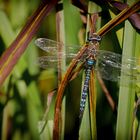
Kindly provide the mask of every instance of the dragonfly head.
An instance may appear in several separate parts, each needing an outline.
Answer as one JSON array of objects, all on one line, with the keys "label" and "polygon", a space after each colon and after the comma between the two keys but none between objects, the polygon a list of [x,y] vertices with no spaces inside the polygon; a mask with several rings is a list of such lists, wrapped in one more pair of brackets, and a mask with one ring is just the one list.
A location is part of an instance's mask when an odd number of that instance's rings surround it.
[{"label": "dragonfly head", "polygon": [[95,33],[94,33],[88,37],[87,41],[90,42],[94,42],[95,41],[100,42],[101,41],[101,37]]}]

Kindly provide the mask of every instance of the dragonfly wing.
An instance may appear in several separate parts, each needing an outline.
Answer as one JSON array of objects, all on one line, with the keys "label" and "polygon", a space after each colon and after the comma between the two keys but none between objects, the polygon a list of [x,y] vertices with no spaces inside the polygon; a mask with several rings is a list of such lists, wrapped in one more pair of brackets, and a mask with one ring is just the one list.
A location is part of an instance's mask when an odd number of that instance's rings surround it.
[{"label": "dragonfly wing", "polygon": [[140,82],[140,59],[139,59],[135,57],[130,58],[126,57],[124,57],[123,60],[122,64],[121,71],[123,75],[129,77],[130,81],[131,82],[135,82],[136,83]]},{"label": "dragonfly wing", "polygon": [[118,54],[112,52],[101,50],[100,50],[97,57],[97,69],[100,74],[100,76],[104,79],[112,81],[118,81],[120,79],[121,65],[121,56],[122,55]]},{"label": "dragonfly wing", "polygon": [[40,56],[42,57],[38,57],[36,61],[36,64],[40,66],[40,67],[44,69],[51,68],[57,68],[57,62],[56,57],[55,59],[52,55],[52,57],[48,56]]},{"label": "dragonfly wing", "polygon": [[67,46],[60,42],[59,42],[45,38],[39,38],[35,40],[35,42],[36,46],[37,46],[44,51],[48,53],[48,55],[55,56],[55,57],[60,56],[62,56],[68,59],[72,59],[77,53],[80,48],[80,46],[76,45],[67,45]]},{"label": "dragonfly wing", "polygon": [[62,45],[62,43],[54,41],[55,40],[46,39],[48,38],[39,38],[35,40],[35,42],[36,46],[37,46],[41,49],[46,52],[51,52],[56,53],[57,51],[57,47],[58,47]]},{"label": "dragonfly wing", "polygon": [[122,60],[122,55],[115,53],[107,51],[101,50],[100,50],[98,54],[97,65],[97,69],[99,72],[102,78],[107,80],[116,81],[120,80],[120,75],[122,75],[130,78],[128,82],[140,82],[140,59],[134,58],[136,57],[130,58],[123,56],[123,63]]}]

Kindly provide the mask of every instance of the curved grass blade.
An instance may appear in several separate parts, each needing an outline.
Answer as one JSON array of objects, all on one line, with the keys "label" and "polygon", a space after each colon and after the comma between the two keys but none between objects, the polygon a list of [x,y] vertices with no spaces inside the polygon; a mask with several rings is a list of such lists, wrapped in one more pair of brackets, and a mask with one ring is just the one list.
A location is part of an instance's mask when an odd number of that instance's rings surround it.
[{"label": "curved grass blade", "polygon": [[27,47],[33,36],[37,31],[41,22],[44,18],[50,11],[54,6],[56,4],[57,0],[53,0],[53,1],[47,3],[45,2],[40,5],[40,6],[30,18],[25,25],[15,40],[10,46],[3,54],[0,60],[0,85],[2,85],[7,76],[8,76],[17,62],[18,60],[21,56]]},{"label": "curved grass blade", "polygon": [[[140,14],[136,13],[133,14],[128,18],[131,23],[136,29],[140,29]],[[114,8],[115,6],[117,10],[118,9],[120,11],[124,10],[127,6],[128,8],[128,4],[127,3],[123,3],[118,1],[111,1],[110,4],[114,6]]]},{"label": "curved grass blade", "polygon": [[56,99],[56,105],[54,117],[54,123],[53,136],[54,140],[56,139],[57,140],[59,136],[59,119],[61,111],[61,104],[63,95],[65,88],[71,77],[71,72],[72,74],[73,70],[77,64],[79,62],[75,61],[81,57],[81,53],[82,54],[86,51],[87,47],[87,43],[84,48],[81,49],[79,54],[75,57],[70,64],[69,68],[68,68],[67,72],[66,72],[64,77],[60,84],[59,88],[58,89],[58,93]]},{"label": "curved grass blade", "polygon": [[124,9],[121,13],[116,16],[117,17],[111,20],[100,29],[97,33],[98,35],[102,36],[108,32],[114,27],[121,23],[129,17],[140,9],[140,1],[135,2],[132,6],[131,6]]}]

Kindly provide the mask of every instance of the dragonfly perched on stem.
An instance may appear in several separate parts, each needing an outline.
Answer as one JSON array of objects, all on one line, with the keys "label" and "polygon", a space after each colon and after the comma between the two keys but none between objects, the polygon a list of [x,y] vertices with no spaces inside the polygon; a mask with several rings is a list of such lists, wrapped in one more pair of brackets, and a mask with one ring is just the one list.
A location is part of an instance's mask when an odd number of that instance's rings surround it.
[{"label": "dragonfly perched on stem", "polygon": [[[126,83],[126,85],[129,83],[136,82],[134,83],[140,82],[140,59],[136,58],[137,57],[130,58],[127,56],[123,56],[124,57],[123,61],[124,61],[122,64],[122,55],[113,52],[102,50],[97,50],[99,49],[96,50],[97,56],[97,60],[96,64],[95,69],[100,75],[103,79],[117,82],[120,80],[120,76],[122,75],[125,76],[130,77],[131,80]],[[48,53],[48,54],[44,56],[38,57],[37,62],[37,63],[40,67],[44,69],[51,68],[56,68],[59,60],[57,55],[61,55],[61,57],[65,56],[66,60],[70,60],[75,57],[78,52],[77,53],[73,51],[80,49],[80,47],[72,45],[70,46],[66,46],[66,53],[62,52],[58,52],[58,47],[62,45],[60,42],[57,42],[49,39],[43,38],[38,38],[35,42],[36,45],[44,51]],[[93,46],[92,42],[91,45],[82,56],[76,60],[78,66],[78,63],[82,64],[86,62],[86,60],[89,56],[89,54],[95,53],[95,51],[92,46]]]},{"label": "dragonfly perched on stem", "polygon": [[[126,56],[127,57],[123,59],[124,62],[122,63],[122,56],[119,54],[112,52],[103,50],[99,50],[99,41],[102,39],[97,34],[93,34],[93,36],[89,38],[88,39],[88,47],[81,57],[77,59],[75,57],[76,66],[71,70],[73,71],[69,77],[69,80],[71,80],[75,72],[75,70],[73,69],[78,67],[78,68],[82,69],[84,67],[86,72],[84,86],[83,84],[83,89],[81,97],[80,108],[80,113],[79,117],[81,121],[83,114],[85,106],[86,98],[89,86],[89,82],[91,69],[95,69],[95,70],[99,76],[100,77],[106,80],[115,81],[117,81],[116,82],[120,80],[121,75],[129,77],[131,79],[128,83],[124,83],[126,87],[129,83],[135,83],[140,82],[140,60],[134,57],[133,58],[129,58]],[[37,63],[43,68],[57,67],[57,62],[59,61],[58,56],[60,55],[63,59],[63,55],[66,59],[71,59],[76,56],[76,53],[74,52],[75,48],[77,50],[81,47],[75,46],[66,46],[66,53],[62,52],[58,52],[59,46],[60,48],[63,44],[60,43],[55,41],[44,38],[40,38],[35,41],[36,45],[43,50],[49,54],[46,56],[39,57]]]}]

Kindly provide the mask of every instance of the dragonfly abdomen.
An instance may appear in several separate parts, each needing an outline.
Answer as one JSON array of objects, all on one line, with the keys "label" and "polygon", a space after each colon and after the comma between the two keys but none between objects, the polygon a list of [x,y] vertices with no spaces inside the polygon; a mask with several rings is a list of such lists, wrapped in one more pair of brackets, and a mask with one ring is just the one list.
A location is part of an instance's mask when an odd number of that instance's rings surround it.
[{"label": "dragonfly abdomen", "polygon": [[79,118],[81,119],[82,118],[85,107],[86,99],[89,87],[90,74],[93,67],[94,65],[95,67],[96,60],[94,59],[89,59],[86,61],[87,69],[86,67],[85,78],[83,88],[81,97],[80,106],[80,111]]}]

